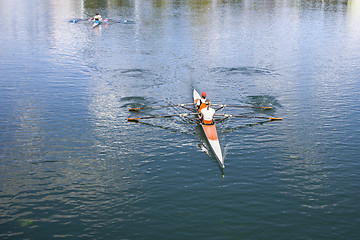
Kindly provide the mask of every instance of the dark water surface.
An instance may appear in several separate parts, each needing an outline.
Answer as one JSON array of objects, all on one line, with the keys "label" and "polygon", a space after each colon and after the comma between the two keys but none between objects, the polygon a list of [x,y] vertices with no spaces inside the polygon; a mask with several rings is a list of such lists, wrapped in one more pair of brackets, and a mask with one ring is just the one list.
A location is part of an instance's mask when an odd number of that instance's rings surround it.
[{"label": "dark water surface", "polygon": [[[0,92],[0,239],[316,239],[360,239],[360,163],[360,1],[350,1],[275,1],[92,1],[68,0],[64,1],[15,0],[1,1]],[[127,118],[149,114],[176,114],[186,111],[177,108],[148,110],[143,113],[130,113],[128,107],[161,105],[192,102],[192,88],[206,92],[213,103],[272,106],[273,110],[234,109],[226,108],[222,113],[282,117],[284,121],[268,122],[257,119],[231,119],[218,125],[220,141],[225,158],[224,179],[215,159],[198,147],[202,138],[195,123],[180,119],[156,119],[137,124],[127,122]],[[87,19],[98,11],[110,22],[93,29]],[[82,20],[76,23],[71,22],[74,18]]]}]

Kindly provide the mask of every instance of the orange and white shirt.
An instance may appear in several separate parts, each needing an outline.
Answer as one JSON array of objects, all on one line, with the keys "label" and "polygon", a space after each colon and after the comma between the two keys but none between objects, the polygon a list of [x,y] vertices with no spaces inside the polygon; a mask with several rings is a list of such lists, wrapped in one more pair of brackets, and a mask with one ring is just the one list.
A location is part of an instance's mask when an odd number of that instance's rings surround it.
[{"label": "orange and white shirt", "polygon": [[205,106],[206,108],[205,100],[206,102],[206,97],[205,99],[203,98],[202,98],[197,101],[197,105],[199,109],[199,113],[201,113],[201,111]]},{"label": "orange and white shirt", "polygon": [[206,107],[201,110],[201,111],[203,118],[204,123],[211,123],[211,122],[213,119],[213,117],[215,113],[215,109],[214,109],[210,107],[209,109],[209,111]]},{"label": "orange and white shirt", "polygon": [[197,105],[199,108],[201,104],[206,102],[206,98],[201,98],[199,100],[198,98],[196,105],[197,103]]}]

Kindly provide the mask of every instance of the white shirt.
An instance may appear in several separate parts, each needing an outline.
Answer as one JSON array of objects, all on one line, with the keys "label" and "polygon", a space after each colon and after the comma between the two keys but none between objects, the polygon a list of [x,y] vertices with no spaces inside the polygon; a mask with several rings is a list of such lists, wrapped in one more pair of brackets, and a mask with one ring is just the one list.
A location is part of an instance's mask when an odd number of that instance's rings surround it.
[{"label": "white shirt", "polygon": [[215,113],[215,109],[214,109],[210,107],[208,111],[207,107],[206,107],[202,109],[201,112],[203,115],[203,119],[207,121],[211,121],[212,120]]}]

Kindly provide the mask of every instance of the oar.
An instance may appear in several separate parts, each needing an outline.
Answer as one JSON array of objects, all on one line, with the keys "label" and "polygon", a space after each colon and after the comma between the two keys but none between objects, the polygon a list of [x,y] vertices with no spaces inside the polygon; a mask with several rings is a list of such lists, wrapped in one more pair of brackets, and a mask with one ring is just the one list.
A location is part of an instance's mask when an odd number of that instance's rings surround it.
[{"label": "oar", "polygon": [[232,107],[247,108],[257,108],[268,109],[272,109],[272,107],[255,106],[239,105],[226,105],[212,104],[212,106],[217,106],[221,107],[218,109],[228,107]]},{"label": "oar", "polygon": [[187,103],[183,104],[177,104],[171,105],[159,106],[145,107],[139,108],[141,107],[135,108],[129,108],[129,111],[136,111],[144,109],[149,109],[160,108],[173,107],[177,106],[182,107],[186,105],[194,105],[194,103]]},{"label": "oar", "polygon": [[128,121],[135,121],[135,122],[139,120],[146,119],[159,118],[174,117],[185,117],[189,115],[193,115],[198,113],[189,113],[187,114],[176,114],[172,115],[156,116],[150,116],[144,117],[132,118],[128,118]]},{"label": "oar", "polygon": [[228,118],[232,117],[247,118],[252,118],[263,119],[267,119],[271,121],[275,121],[282,120],[282,118],[266,117],[249,116],[242,115],[238,115],[224,114],[215,114],[215,116],[223,116]]},{"label": "oar", "polygon": [[214,119],[214,120],[216,123],[220,123],[230,118],[230,116],[226,116],[220,119]]}]

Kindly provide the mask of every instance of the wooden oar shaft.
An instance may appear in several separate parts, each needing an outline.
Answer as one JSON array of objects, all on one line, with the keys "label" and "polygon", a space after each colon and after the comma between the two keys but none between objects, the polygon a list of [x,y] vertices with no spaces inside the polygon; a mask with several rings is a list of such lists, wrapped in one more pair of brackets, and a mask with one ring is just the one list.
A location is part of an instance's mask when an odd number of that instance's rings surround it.
[{"label": "wooden oar shaft", "polygon": [[143,119],[161,118],[172,117],[185,117],[189,115],[193,115],[197,113],[189,113],[187,114],[177,114],[171,115],[155,116],[148,116],[144,117],[132,118],[128,118],[128,121],[137,121]]},{"label": "wooden oar shaft", "polygon": [[194,105],[194,103],[186,103],[184,104],[175,104],[171,105],[159,106],[145,107],[129,108],[129,111],[136,111],[144,109],[149,109],[160,108],[173,107],[177,106],[182,107],[188,105]]},{"label": "wooden oar shaft", "polygon": [[231,117],[247,118],[267,119],[271,121],[282,120],[282,118],[266,117],[249,116],[243,115],[239,115],[223,114],[215,114],[215,116],[222,116],[230,118]]},{"label": "wooden oar shaft", "polygon": [[232,107],[247,108],[257,108],[268,109],[272,109],[272,107],[255,106],[241,105],[232,105],[216,104],[210,104],[213,106],[218,106],[222,108],[228,107]]}]

